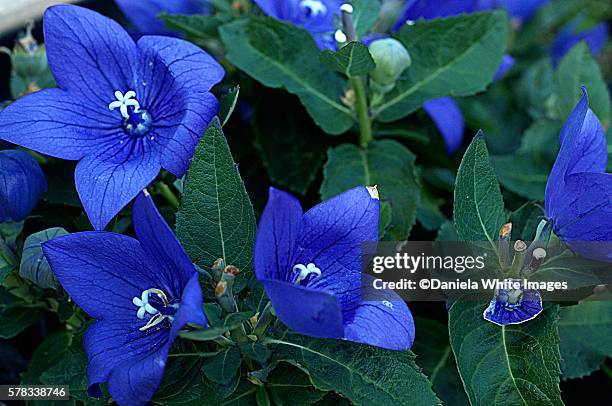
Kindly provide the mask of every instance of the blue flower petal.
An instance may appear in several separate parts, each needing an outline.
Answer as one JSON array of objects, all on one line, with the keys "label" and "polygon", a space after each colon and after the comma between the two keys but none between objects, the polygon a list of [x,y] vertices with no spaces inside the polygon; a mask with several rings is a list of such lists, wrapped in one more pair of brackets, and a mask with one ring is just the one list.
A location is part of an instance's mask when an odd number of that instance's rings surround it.
[{"label": "blue flower petal", "polygon": [[11,104],[0,112],[0,138],[36,151],[45,154],[64,159],[75,160],[81,159],[87,154],[98,150],[123,133],[120,127],[122,118],[108,109],[109,99],[105,105],[100,105],[77,93],[72,93],[59,89],[47,89],[26,96]]},{"label": "blue flower petal", "polygon": [[[115,368],[133,369],[138,362],[144,358],[153,357],[164,363],[168,349],[169,331],[165,329],[153,329],[145,334],[137,329],[135,321],[131,318],[116,317],[113,319],[97,321],[88,328],[83,339],[83,346],[88,357],[88,366],[87,371],[90,396],[101,397],[102,393],[99,388],[99,384],[112,380],[109,387],[112,398],[121,404],[132,404],[136,401],[145,402],[149,400],[159,385],[160,380],[156,375],[152,382],[148,379],[144,381],[140,380],[131,382],[138,390],[130,389],[126,382],[121,381],[122,377],[117,373],[110,374]],[[154,366],[155,371],[161,379],[163,372],[163,366]],[[143,393],[137,393],[141,388]]]},{"label": "blue flower petal", "polygon": [[38,201],[47,190],[47,183],[44,174],[38,164],[33,157],[24,151],[14,150],[0,151],[0,222],[11,221],[21,221],[29,214],[36,205]]},{"label": "blue flower petal", "polygon": [[[411,347],[415,337],[415,329],[413,317],[405,302],[392,290],[387,291],[377,290],[373,288],[371,283],[365,283],[362,287],[362,297],[368,300],[361,303],[350,315],[345,312],[345,318],[351,317],[345,321],[345,339],[352,341],[394,350],[407,350]],[[368,275],[363,275],[366,281],[375,279]]]},{"label": "blue flower petal", "polygon": [[260,221],[256,238],[254,259],[256,276],[259,280],[272,279],[290,281],[292,276],[293,256],[301,230],[301,225],[303,213],[300,203],[292,195],[270,187],[268,201]]},{"label": "blue flower petal", "polygon": [[496,81],[503,77],[514,65],[515,63],[515,59],[511,56],[507,54],[503,54],[502,62],[498,68],[498,69],[494,75],[493,80],[494,81]]},{"label": "blue flower petal", "polygon": [[447,151],[450,155],[458,149],[462,142],[465,129],[465,125],[463,115],[460,109],[451,97],[440,97],[442,98],[432,99],[426,102],[423,107],[439,129],[445,141]]},{"label": "blue flower petal", "polygon": [[408,21],[415,21],[421,18],[426,19],[432,19],[451,16],[463,13],[470,13],[475,11],[479,2],[478,0],[438,0],[434,2],[430,0],[406,0],[401,16],[397,21],[392,30],[398,30]]},{"label": "blue flower petal", "polygon": [[157,16],[164,12],[171,14],[194,14],[207,12],[208,8],[203,1],[193,0],[115,0],[116,4],[141,34],[146,35],[151,34],[172,35],[176,35],[176,33],[165,28],[164,22]]},{"label": "blue flower petal", "polygon": [[177,297],[195,273],[194,266],[168,225],[164,220],[155,206],[149,193],[145,192],[138,195],[135,201],[133,211],[133,222],[138,240],[145,252],[158,266],[158,277],[164,279],[167,285],[172,286],[172,296]]},{"label": "blue flower petal", "polygon": [[114,91],[128,92],[133,87],[138,59],[138,51],[134,42],[127,32],[116,22],[96,12],[81,7],[68,5],[61,5],[48,8],[44,16],[44,34],[50,68],[57,83],[62,89],[79,94],[91,101],[85,106],[108,110],[108,104],[114,100]]},{"label": "blue flower petal", "polygon": [[283,323],[296,332],[310,336],[324,338],[344,338],[344,330],[342,312],[336,296],[332,293],[307,287],[295,285],[288,282],[275,280],[260,280],[263,284],[278,317]]},{"label": "blue flower petal", "polygon": [[362,260],[362,246],[364,242],[378,242],[379,201],[371,196],[369,191],[364,187],[357,187],[332,198],[312,208],[304,214],[301,233],[298,242],[298,250],[295,255],[293,265],[313,263],[321,270],[321,276],[308,283],[309,288],[321,290],[335,294],[343,310],[353,308],[360,300],[360,292]]},{"label": "blue flower petal", "polygon": [[96,230],[103,230],[113,217],[143,189],[155,179],[160,169],[159,158],[146,138],[141,140],[133,139],[128,139],[121,145],[95,155],[91,155],[80,161],[75,172],[76,187],[86,212],[92,224]]},{"label": "blue flower petal", "polygon": [[526,21],[532,17],[539,9],[551,0],[498,0],[499,4],[503,9],[507,10],[510,15],[514,17],[518,18],[523,21]]},{"label": "blue flower petal", "polygon": [[570,23],[559,32],[551,47],[551,53],[554,61],[556,62],[560,61],[567,52],[577,44],[582,41],[586,42],[592,54],[598,56],[606,45],[608,37],[608,26],[607,22],[603,22],[583,32],[576,32],[576,23]]},{"label": "blue flower petal", "polygon": [[173,340],[178,336],[179,332],[186,324],[191,323],[196,324],[202,327],[208,327],[208,322],[203,310],[203,299],[201,287],[199,281],[199,277],[198,273],[194,271],[187,283],[184,287],[180,302],[180,306],[174,317],[170,334],[170,339]]},{"label": "blue flower petal", "polygon": [[135,326],[138,321],[134,305],[131,300],[135,297],[140,297],[143,291],[153,287],[169,292],[169,287],[164,285],[157,279],[156,264],[152,262],[135,239],[117,234],[98,232],[83,232],[60,237],[43,243],[43,251],[57,279],[74,301],[93,318],[113,320],[119,317],[130,319]]},{"label": "blue flower petal", "polygon": [[502,326],[506,325],[523,323],[536,317],[543,311],[542,300],[537,290],[526,289],[522,291],[522,297],[517,303],[511,304],[506,301],[504,294],[508,292],[507,290],[498,290],[488,306],[483,313],[483,317],[488,321]]}]

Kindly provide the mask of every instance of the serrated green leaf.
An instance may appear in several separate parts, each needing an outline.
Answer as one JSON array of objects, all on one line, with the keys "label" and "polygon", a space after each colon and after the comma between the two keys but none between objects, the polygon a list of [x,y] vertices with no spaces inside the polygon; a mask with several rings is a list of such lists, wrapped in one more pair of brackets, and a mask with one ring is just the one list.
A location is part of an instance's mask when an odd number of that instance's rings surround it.
[{"label": "serrated green leaf", "polygon": [[360,38],[364,37],[370,30],[376,22],[379,16],[381,4],[380,5],[380,0],[353,0],[351,3],[354,9],[353,15],[353,19],[357,36]]},{"label": "serrated green leaf", "polygon": [[296,361],[309,374],[312,384],[321,391],[331,390],[340,393],[355,403],[361,405],[379,404],[384,405],[401,405],[408,404],[412,406],[440,404],[431,388],[431,384],[416,365],[414,353],[407,351],[395,351],[338,340],[327,340],[305,337],[288,331],[275,338],[267,339],[268,343],[275,346],[273,350],[273,360],[291,362]]},{"label": "serrated green leaf", "polygon": [[221,38],[227,50],[226,56],[228,60],[266,86],[274,88],[283,88],[298,96],[316,123],[326,132],[332,134],[341,134],[351,128],[354,123],[351,110],[340,102],[340,98],[343,94],[345,82],[340,76],[325,69],[318,61],[319,50],[309,33],[304,29],[266,17],[260,17],[236,21],[222,26],[220,30]]},{"label": "serrated green leaf", "polygon": [[57,227],[44,230],[29,236],[25,241],[19,271],[20,276],[31,281],[35,284],[43,288],[52,289],[57,290],[60,286],[46,258],[43,253],[41,244],[49,240],[70,234],[62,228]]},{"label": "serrated green leaf", "polygon": [[391,226],[387,233],[391,237],[399,240],[407,238],[416,218],[416,208],[420,198],[420,188],[415,171],[415,155],[401,144],[391,140],[372,141],[365,150],[351,144],[343,144],[328,151],[328,160],[323,169],[324,179],[320,192],[322,199],[326,200],[356,186],[378,186],[381,201],[390,203],[392,217]]},{"label": "serrated green leaf", "polygon": [[226,384],[234,379],[240,367],[242,361],[240,351],[235,347],[231,347],[226,350],[206,360],[202,369],[207,378],[216,383],[221,384]]},{"label": "serrated green leaf", "polygon": [[225,263],[237,266],[243,273],[251,270],[255,232],[255,222],[253,209],[243,183],[217,118],[208,128],[196,150],[186,177],[180,210],[177,215],[176,231],[178,238],[192,260],[202,268],[209,269],[217,258],[223,258]]},{"label": "serrated green leaf", "polygon": [[8,339],[14,337],[33,324],[37,322],[44,313],[44,309],[40,307],[19,307],[18,305],[14,307],[10,307],[0,313],[0,339]]},{"label": "serrated green leaf", "polygon": [[497,180],[489,159],[488,151],[481,132],[473,140],[465,153],[459,168],[456,180],[454,208],[454,223],[458,234],[461,239],[467,241],[480,241],[489,242],[494,250],[496,247],[497,236],[506,219],[503,200]]},{"label": "serrated green leaf", "polygon": [[456,406],[469,405],[468,399],[464,391],[450,344],[448,334],[448,327],[437,321],[423,318],[415,318],[415,328],[418,333],[412,349],[417,355],[417,359],[424,372],[432,383],[433,388],[436,393],[445,404]]},{"label": "serrated green leaf", "polygon": [[612,342],[610,338],[612,334],[612,302],[606,301],[585,301],[575,306],[563,307],[560,312],[559,331],[561,342],[560,346],[562,362],[563,379],[570,379],[582,377],[588,375],[599,368],[607,357],[612,357]]},{"label": "serrated green leaf", "polygon": [[284,406],[308,406],[322,398],[326,393],[318,390],[313,387],[309,379],[307,374],[297,368],[286,363],[281,363],[269,374],[265,387],[268,392],[273,405]]},{"label": "serrated green leaf", "polygon": [[582,95],[581,86],[585,86],[589,95],[589,105],[598,117],[604,126],[608,125],[610,121],[610,96],[607,85],[603,79],[601,71],[597,62],[593,57],[586,43],[582,42],[572,48],[565,56],[560,63],[554,75],[555,83],[555,93],[557,106],[560,119],[564,121],[569,115]]},{"label": "serrated green leaf", "polygon": [[252,359],[262,365],[265,364],[270,357],[272,353],[265,346],[257,342],[249,343],[244,345],[240,346],[240,350],[243,355]]},{"label": "serrated green leaf", "polygon": [[470,95],[482,90],[490,83],[501,62],[506,47],[507,35],[507,18],[504,12],[494,12],[465,15],[428,21],[420,20],[413,26],[404,26],[398,34],[398,38],[410,53],[412,60],[412,65],[397,83],[395,89],[379,104],[373,107],[373,117],[380,121],[390,122],[404,117],[417,109],[425,102],[430,99],[449,95],[460,96]]},{"label": "serrated green leaf", "polygon": [[325,50],[319,56],[321,63],[330,70],[342,73],[348,77],[362,76],[368,74],[376,65],[368,49],[363,43],[353,41],[344,46],[338,51]]},{"label": "serrated green leaf", "polygon": [[559,337],[557,328],[558,314],[558,307],[554,306],[545,310],[533,320],[520,325],[498,326],[483,319],[483,313],[487,303],[471,302],[455,302],[449,313],[449,328],[451,344],[462,380],[471,404],[492,406],[501,405],[563,405],[560,394],[559,383],[560,368]]}]

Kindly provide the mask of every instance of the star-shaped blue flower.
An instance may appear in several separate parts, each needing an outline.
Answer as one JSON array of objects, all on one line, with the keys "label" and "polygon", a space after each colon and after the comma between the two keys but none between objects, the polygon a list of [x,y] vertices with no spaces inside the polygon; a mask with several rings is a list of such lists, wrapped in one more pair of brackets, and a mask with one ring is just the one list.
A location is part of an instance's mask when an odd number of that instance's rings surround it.
[{"label": "star-shaped blue flower", "polygon": [[255,275],[262,283],[280,320],[293,330],[305,335],[327,338],[337,338],[397,350],[405,350],[411,347],[415,333],[412,315],[404,302],[393,292],[380,292],[376,301],[362,301],[361,291],[362,243],[378,241],[379,202],[376,190],[358,186],[303,213],[300,203],[291,195],[271,188],[268,202],[259,225],[255,247]]},{"label": "star-shaped blue flower", "polygon": [[335,27],[334,22],[334,18],[340,15],[340,6],[346,1],[334,0],[255,0],[255,2],[262,10],[266,14],[276,19],[292,23],[305,29],[310,32],[320,49],[334,49],[337,47],[334,37]]},{"label": "star-shaped blue flower", "polygon": [[205,0],[174,0],[170,1],[166,0],[114,0],[118,6],[138,31],[142,35],[176,35],[176,33],[166,29],[164,23],[158,16],[163,13],[174,14],[197,14],[209,12],[209,3]]},{"label": "star-shaped blue flower", "polygon": [[92,224],[98,230],[104,229],[108,222],[165,168],[179,178],[185,173],[199,138],[218,109],[218,102],[209,90],[224,77],[224,71],[215,60],[199,48],[183,40],[168,37],[144,36],[136,44],[125,30],[115,22],[95,12],[80,7],[64,5],[49,8],[44,17],[44,31],[50,68],[60,88],[43,90],[20,99],[0,112],[0,138],[54,157],[79,161],[75,174],[77,190]]},{"label": "star-shaped blue flower", "polygon": [[561,147],[547,183],[545,198],[546,215],[553,220],[553,231],[575,251],[584,256],[597,260],[612,261],[612,174],[606,173],[607,159],[607,142],[601,123],[597,117],[589,107],[586,89],[583,88],[583,96],[566,121],[561,131],[560,138]]},{"label": "star-shaped blue flower", "polygon": [[30,213],[44,193],[47,191],[47,183],[44,174],[38,164],[31,155],[23,151],[17,150],[4,150],[0,152],[0,222],[13,221],[17,222],[22,220]]},{"label": "star-shaped blue flower", "polygon": [[122,405],[143,405],[150,400],[161,382],[168,352],[179,332],[188,322],[207,327],[207,321],[202,309],[202,293],[194,266],[155,207],[146,190],[138,196],[134,204],[133,219],[138,240],[118,234],[103,232],[88,232],[72,234],[43,243],[43,251],[56,277],[73,300],[96,321],[85,333],[83,344],[89,360],[87,371],[90,395],[98,397],[102,395],[98,384],[105,382],[113,399]]}]

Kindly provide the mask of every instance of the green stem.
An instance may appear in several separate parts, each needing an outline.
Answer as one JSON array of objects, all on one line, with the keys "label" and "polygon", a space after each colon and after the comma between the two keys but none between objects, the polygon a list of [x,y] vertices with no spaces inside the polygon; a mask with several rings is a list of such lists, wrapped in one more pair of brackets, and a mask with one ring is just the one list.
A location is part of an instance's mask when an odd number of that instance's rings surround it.
[{"label": "green stem", "polygon": [[372,128],[368,104],[366,91],[363,78],[357,77],[353,77],[351,80],[352,87],[355,93],[356,103],[356,107],[360,131],[360,145],[365,148],[373,140],[372,132]]},{"label": "green stem", "polygon": [[169,186],[164,183],[164,182],[161,181],[156,184],[157,188],[160,193],[172,207],[176,210],[178,210],[180,206],[180,202],[179,200],[170,188]]},{"label": "green stem", "polygon": [[266,331],[268,327],[275,319],[275,315],[273,307],[271,302],[268,302],[265,307],[258,319],[258,320],[252,332],[255,336],[259,337],[263,336]]},{"label": "green stem", "polygon": [[208,357],[213,356],[219,354],[219,352],[195,352],[193,353],[177,353],[169,354],[168,357],[189,357],[193,356],[202,357]]}]

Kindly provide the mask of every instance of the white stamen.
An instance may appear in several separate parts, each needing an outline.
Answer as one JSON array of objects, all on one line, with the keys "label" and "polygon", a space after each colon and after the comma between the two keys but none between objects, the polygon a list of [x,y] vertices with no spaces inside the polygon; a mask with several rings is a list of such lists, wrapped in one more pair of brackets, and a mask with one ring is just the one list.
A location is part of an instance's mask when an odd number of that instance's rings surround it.
[{"label": "white stamen", "polygon": [[300,8],[310,10],[312,16],[315,17],[319,16],[321,14],[326,14],[327,12],[327,8],[324,3],[318,0],[302,0],[300,3]]},{"label": "white stamen", "polygon": [[138,112],[140,110],[140,106],[139,102],[135,99],[136,95],[135,91],[130,90],[124,94],[119,91],[115,91],[114,95],[117,100],[114,101],[109,104],[109,109],[112,110],[119,108],[122,116],[127,119],[129,117],[128,106],[134,107],[134,112]]},{"label": "white stamen", "polygon": [[308,265],[298,264],[293,267],[293,273],[300,272],[296,279],[294,283],[298,285],[310,275],[314,273],[316,278],[321,277],[321,270],[312,263],[306,264]]},{"label": "white stamen", "polygon": [[416,23],[416,21],[412,20],[407,20],[406,23],[406,25],[411,26],[415,25]]},{"label": "white stamen", "polygon": [[343,12],[349,13],[353,13],[353,8],[351,4],[345,3],[341,5],[340,10]]},{"label": "white stamen", "polygon": [[345,33],[341,30],[337,30],[334,35],[335,41],[342,44],[348,41],[346,40],[348,39]]}]

